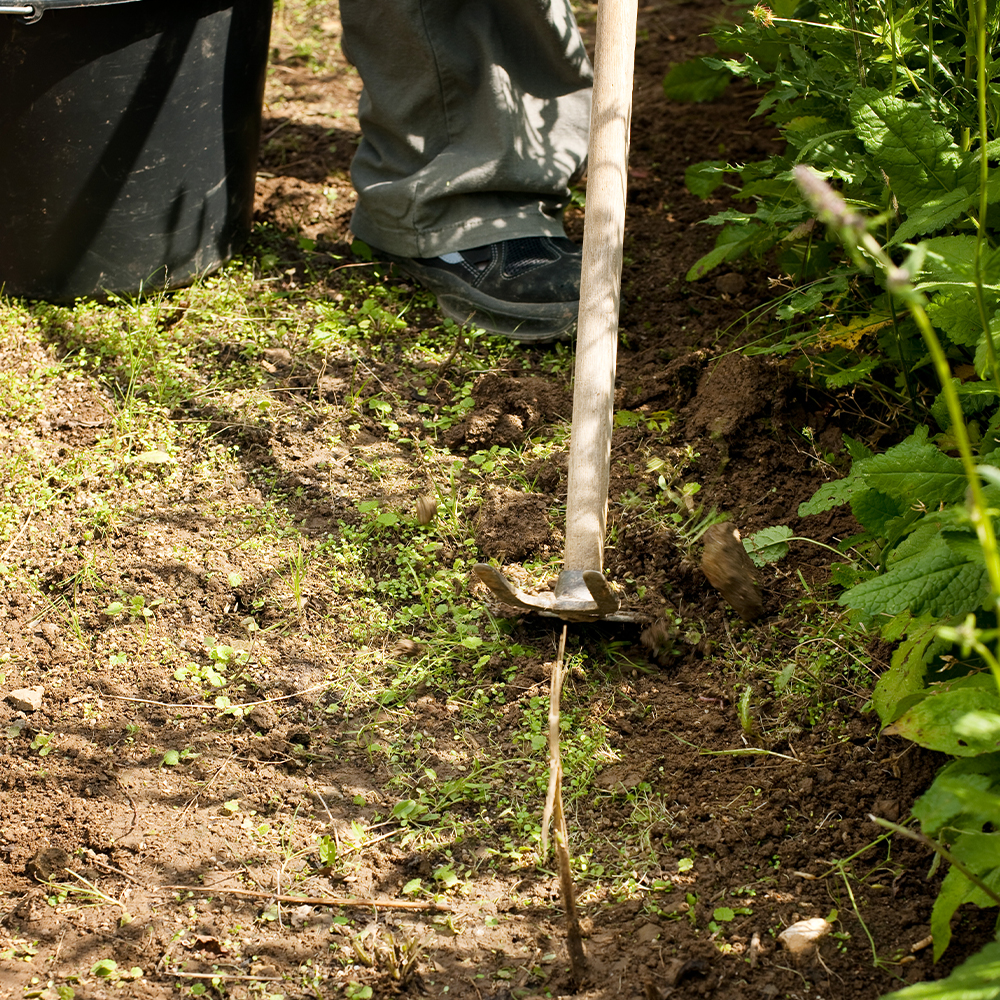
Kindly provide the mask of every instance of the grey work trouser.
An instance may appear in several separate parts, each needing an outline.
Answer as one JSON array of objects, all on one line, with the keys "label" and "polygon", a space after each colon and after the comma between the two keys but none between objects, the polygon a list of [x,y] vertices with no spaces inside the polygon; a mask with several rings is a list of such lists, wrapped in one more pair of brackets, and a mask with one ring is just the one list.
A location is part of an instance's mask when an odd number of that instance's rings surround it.
[{"label": "grey work trouser", "polygon": [[587,151],[592,71],[568,0],[340,0],[344,51],[361,75],[364,86],[358,113],[364,137],[352,165],[352,179],[359,197],[352,221],[353,232],[369,244],[398,255],[429,257],[515,237],[564,234],[560,215],[568,199],[570,179],[582,169]]}]

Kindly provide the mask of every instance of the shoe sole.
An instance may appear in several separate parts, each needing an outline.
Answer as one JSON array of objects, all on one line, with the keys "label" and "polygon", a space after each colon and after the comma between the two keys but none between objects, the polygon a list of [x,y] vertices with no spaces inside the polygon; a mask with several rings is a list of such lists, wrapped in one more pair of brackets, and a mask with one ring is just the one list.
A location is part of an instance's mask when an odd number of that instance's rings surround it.
[{"label": "shoe sole", "polygon": [[570,328],[578,321],[579,301],[544,303],[510,303],[482,293],[456,276],[438,269],[421,265],[411,259],[397,257],[383,251],[380,256],[398,267],[436,295],[439,308],[445,315],[461,325],[470,324],[520,342],[542,344],[568,339]]}]

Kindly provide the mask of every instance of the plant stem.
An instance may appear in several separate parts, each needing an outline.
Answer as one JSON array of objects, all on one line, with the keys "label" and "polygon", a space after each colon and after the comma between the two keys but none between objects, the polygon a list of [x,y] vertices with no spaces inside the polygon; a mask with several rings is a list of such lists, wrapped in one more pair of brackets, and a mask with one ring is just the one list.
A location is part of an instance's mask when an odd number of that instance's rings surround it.
[{"label": "plant stem", "polygon": [[[904,268],[897,267],[882,247],[868,231],[865,219],[849,209],[845,201],[823,180],[806,166],[795,167],[795,179],[819,217],[838,229],[842,238],[854,254],[862,249],[885,271],[887,288],[907,306],[930,353],[942,391],[969,491],[969,517],[978,537],[989,580],[994,612],[1000,620],[1000,552],[991,516],[949,363],[925,308],[923,295],[913,287],[911,274]],[[1000,390],[1000,372],[993,368],[994,380]],[[992,338],[987,334],[988,345]]]},{"label": "plant stem", "polygon": [[918,300],[914,299],[907,303],[932,357],[946,403],[955,439],[971,494],[970,516],[982,547],[996,610],[1000,616],[1000,553],[992,520],[989,515],[987,502],[974,456],[959,398],[952,379],[950,366],[938,338],[923,306]]},{"label": "plant stem", "polygon": [[849,13],[853,35],[853,41],[855,52],[859,82],[862,87],[866,86],[866,73],[861,46],[860,33],[858,30],[858,24],[855,0],[847,0],[847,6]]},{"label": "plant stem", "polygon": [[894,12],[893,0],[886,0],[886,8],[890,40],[891,64],[891,77],[890,96],[895,97],[897,92],[897,66],[898,58],[896,44],[896,30]]},{"label": "plant stem", "polygon": [[966,878],[977,887],[996,904],[1000,906],[1000,896],[949,851],[944,845],[922,833],[910,829],[869,813],[869,819],[881,826],[905,837],[927,846],[958,870]]},{"label": "plant stem", "polygon": [[774,24],[780,23],[801,25],[841,32],[851,33],[862,37],[866,37],[877,40],[879,36],[873,33],[859,30],[855,27],[849,28],[838,24],[809,21],[792,18],[785,18],[776,16],[772,16],[770,22]]},{"label": "plant stem", "polygon": [[895,302],[890,297],[889,305],[893,331],[899,359],[900,366],[907,395],[911,414],[916,419],[917,417],[917,407],[910,380],[909,358],[905,357],[903,343],[899,330],[899,325]]},{"label": "plant stem", "polygon": [[927,66],[928,86],[932,93],[934,90],[934,17],[933,0],[927,0],[927,35],[928,39],[927,43],[928,61]]},{"label": "plant stem", "polygon": [[[968,21],[965,43],[965,79],[967,84],[971,84],[973,66],[974,50],[975,14],[976,9],[970,0],[969,4]],[[960,147],[962,151],[969,151],[971,143],[971,129],[965,126],[961,131]]]},{"label": "plant stem", "polygon": [[978,112],[980,160],[979,165],[979,205],[975,254],[975,284],[977,308],[985,336],[988,359],[994,380],[1000,390],[1000,371],[985,301],[982,266],[983,248],[986,237],[986,219],[988,203],[987,191],[988,175],[987,146],[986,79],[986,0],[977,0],[976,50],[977,68],[977,108]]}]

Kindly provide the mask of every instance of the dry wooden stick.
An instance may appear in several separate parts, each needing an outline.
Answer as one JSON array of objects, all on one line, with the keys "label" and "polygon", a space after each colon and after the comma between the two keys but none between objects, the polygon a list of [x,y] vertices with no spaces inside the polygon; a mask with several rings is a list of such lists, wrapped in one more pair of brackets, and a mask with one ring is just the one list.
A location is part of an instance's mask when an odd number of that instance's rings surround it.
[{"label": "dry wooden stick", "polygon": [[587,961],[580,928],[568,848],[568,834],[561,795],[560,710],[561,694],[565,671],[564,660],[568,626],[564,625],[552,674],[549,713],[549,788],[542,820],[542,857],[547,855],[547,836],[550,817],[554,819],[554,844],[560,884],[560,890],[567,923],[567,938],[572,980],[578,988],[587,979]]},{"label": "dry wooden stick", "polygon": [[265,977],[231,974],[222,972],[210,973],[194,973],[178,971],[165,970],[164,974],[174,978],[201,980],[217,980],[221,982],[283,982],[282,977]]},{"label": "dry wooden stick", "polygon": [[553,814],[555,798],[561,786],[561,762],[559,734],[561,693],[564,675],[564,658],[568,627],[564,625],[558,649],[556,662],[553,668],[550,680],[549,725],[548,741],[549,755],[549,779],[541,826],[541,841],[540,848],[542,862],[547,858],[549,828]]},{"label": "dry wooden stick", "polygon": [[[157,707],[163,707],[175,710],[183,709],[204,711],[217,709],[217,705],[205,703],[168,703],[112,694],[104,696],[112,700],[129,702]],[[327,688],[329,685],[324,683],[284,695],[252,702],[233,705],[232,708],[238,708],[244,711],[258,706],[274,704],[282,701],[289,700],[308,693]]]},{"label": "dry wooden stick", "polygon": [[566,915],[567,927],[567,940],[571,969],[571,976],[577,987],[582,986],[587,977],[588,960],[584,949],[577,908],[568,848],[568,833],[562,806],[561,788],[556,794],[554,815],[555,821],[554,839],[559,873],[561,895]]},{"label": "dry wooden stick", "polygon": [[303,897],[214,886],[166,885],[158,887],[163,890],[173,890],[204,894],[214,894],[223,893],[253,898],[273,900],[277,902],[314,906],[328,906],[357,907],[412,910],[431,910],[443,912],[454,912],[452,907],[432,901],[397,900],[332,896],[314,897]]}]

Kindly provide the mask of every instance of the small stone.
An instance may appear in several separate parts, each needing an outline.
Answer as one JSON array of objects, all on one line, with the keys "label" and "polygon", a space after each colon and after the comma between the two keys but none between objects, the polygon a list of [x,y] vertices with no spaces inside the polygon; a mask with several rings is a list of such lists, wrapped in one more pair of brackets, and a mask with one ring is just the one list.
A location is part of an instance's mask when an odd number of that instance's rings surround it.
[{"label": "small stone", "polygon": [[778,941],[788,949],[793,956],[800,957],[811,955],[816,949],[819,940],[832,930],[832,925],[823,918],[818,917],[799,921],[786,928],[778,937]]},{"label": "small stone", "polygon": [[45,691],[44,686],[39,685],[29,688],[13,690],[6,696],[6,700],[17,710],[27,712],[33,712],[40,709]]}]

